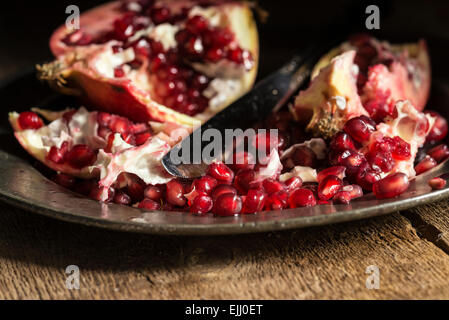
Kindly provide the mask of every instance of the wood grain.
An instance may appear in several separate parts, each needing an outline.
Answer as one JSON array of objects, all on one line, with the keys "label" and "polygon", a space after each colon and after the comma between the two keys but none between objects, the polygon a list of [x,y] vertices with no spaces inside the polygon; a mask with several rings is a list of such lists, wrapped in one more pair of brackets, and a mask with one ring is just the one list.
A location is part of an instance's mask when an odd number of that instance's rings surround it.
[{"label": "wood grain", "polygon": [[[419,236],[409,220],[399,213],[373,219],[325,227],[254,235],[211,237],[162,237],[121,233],[65,223],[3,205],[0,217],[0,299],[352,299],[389,298],[412,299],[436,299],[449,297],[449,256],[435,244]],[[65,286],[65,267],[72,264],[79,266],[81,275],[81,290],[68,290]],[[365,285],[366,277],[365,270],[368,265],[377,265],[380,270],[380,290],[368,290]],[[417,216],[422,212],[437,212],[449,202],[415,209]]]}]

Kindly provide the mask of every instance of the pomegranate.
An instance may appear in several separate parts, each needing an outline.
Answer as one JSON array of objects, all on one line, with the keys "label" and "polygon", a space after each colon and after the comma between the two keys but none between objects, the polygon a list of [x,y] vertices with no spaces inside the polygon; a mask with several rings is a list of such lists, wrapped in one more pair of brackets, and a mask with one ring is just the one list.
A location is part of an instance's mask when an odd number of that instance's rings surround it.
[{"label": "pomegranate", "polygon": [[443,189],[446,185],[446,180],[443,179],[439,177],[435,177],[435,178],[430,179],[428,183],[430,187],[434,190],[438,190]]},{"label": "pomegranate", "polygon": [[302,207],[315,206],[316,204],[316,199],[312,191],[308,189],[303,188],[299,188],[291,193],[288,200],[291,209],[292,208]]},{"label": "pomegranate", "polygon": [[137,121],[155,120],[161,122],[167,121],[189,125],[196,125],[220,111],[251,88],[256,77],[258,58],[258,36],[255,22],[248,4],[235,1],[212,1],[205,3],[201,1],[188,0],[172,1],[166,0],[144,1],[128,0],[107,3],[84,13],[80,18],[81,29],[74,31],[63,25],[56,30],[50,39],[50,47],[56,58],[54,62],[37,67],[40,79],[47,81],[53,89],[65,94],[78,96],[87,105]]},{"label": "pomegranate", "polygon": [[377,199],[393,198],[398,196],[404,192],[408,189],[409,183],[408,177],[403,173],[399,172],[390,175],[381,180],[377,181],[373,184],[373,192]]}]

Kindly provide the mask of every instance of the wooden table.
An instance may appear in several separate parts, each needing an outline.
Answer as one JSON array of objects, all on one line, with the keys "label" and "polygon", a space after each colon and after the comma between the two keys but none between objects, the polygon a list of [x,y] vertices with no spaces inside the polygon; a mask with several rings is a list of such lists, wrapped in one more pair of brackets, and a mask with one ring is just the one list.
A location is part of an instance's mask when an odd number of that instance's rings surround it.
[{"label": "wooden table", "polygon": [[[402,212],[367,220],[324,227],[281,232],[238,236],[204,237],[166,237],[120,233],[56,221],[0,203],[0,299],[270,299],[436,299],[449,298],[449,200]],[[20,68],[26,61],[26,57],[10,55],[5,59],[0,52],[0,78]],[[67,275],[64,271],[68,265],[77,265],[80,270],[80,290],[68,290],[65,285]],[[366,288],[367,268],[372,265],[379,267],[380,277],[379,290]]]}]

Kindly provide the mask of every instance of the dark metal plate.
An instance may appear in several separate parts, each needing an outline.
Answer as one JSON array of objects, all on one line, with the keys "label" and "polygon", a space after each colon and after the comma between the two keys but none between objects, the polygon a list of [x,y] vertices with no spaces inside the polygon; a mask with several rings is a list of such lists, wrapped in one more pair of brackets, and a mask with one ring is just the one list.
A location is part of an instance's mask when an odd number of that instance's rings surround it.
[{"label": "dark metal plate", "polygon": [[[398,198],[380,201],[369,195],[355,201],[349,205],[325,205],[312,208],[303,208],[260,213],[256,215],[247,215],[236,217],[199,217],[184,213],[168,212],[145,212],[138,209],[112,204],[102,204],[73,193],[62,188],[49,180],[33,166],[37,163],[25,153],[15,140],[7,120],[7,112],[13,110],[26,110],[33,106],[55,107],[60,109],[70,105],[75,106],[75,102],[55,94],[36,81],[31,70],[6,83],[0,84],[0,94],[2,98],[3,110],[0,116],[0,137],[1,141],[0,154],[0,199],[19,207],[44,215],[67,221],[94,226],[125,231],[157,234],[190,235],[210,235],[261,232],[315,226],[374,217],[449,197],[449,188],[432,192],[426,181],[431,177],[449,172],[449,164],[443,164],[412,182],[410,189]],[[448,112],[443,107],[449,104],[449,86],[442,81],[434,81],[431,106],[447,116]]]}]

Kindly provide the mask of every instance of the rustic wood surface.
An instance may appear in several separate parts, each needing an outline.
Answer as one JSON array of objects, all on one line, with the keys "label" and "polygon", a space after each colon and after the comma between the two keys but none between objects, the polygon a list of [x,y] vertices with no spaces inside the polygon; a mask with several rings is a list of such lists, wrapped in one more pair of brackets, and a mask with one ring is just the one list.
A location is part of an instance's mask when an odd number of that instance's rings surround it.
[{"label": "rustic wood surface", "polygon": [[[449,200],[402,212],[367,220],[317,228],[271,233],[237,236],[205,237],[169,237],[129,234],[76,225],[50,219],[0,203],[0,299],[373,299],[449,299]],[[80,290],[68,290],[65,285],[66,278],[65,269],[68,265],[77,265],[80,269]],[[376,265],[380,271],[380,286],[378,290],[366,288],[366,267]],[[0,65],[0,78],[6,74],[19,69],[24,61]]]}]

